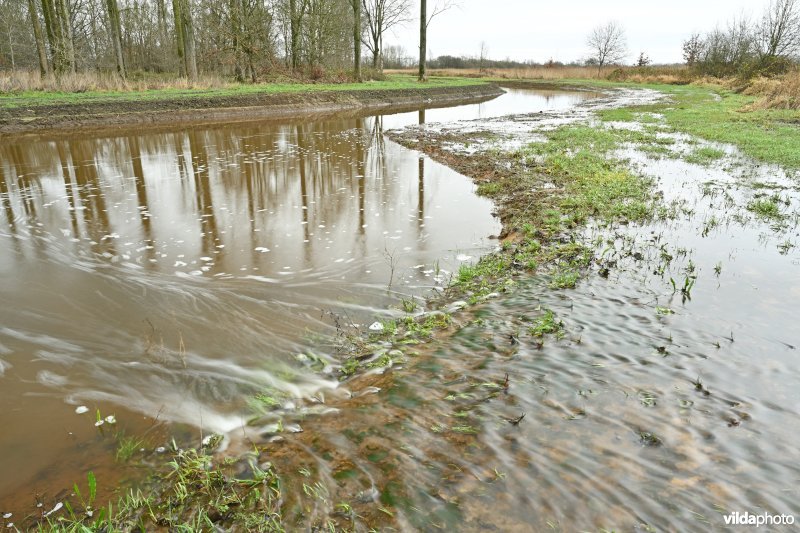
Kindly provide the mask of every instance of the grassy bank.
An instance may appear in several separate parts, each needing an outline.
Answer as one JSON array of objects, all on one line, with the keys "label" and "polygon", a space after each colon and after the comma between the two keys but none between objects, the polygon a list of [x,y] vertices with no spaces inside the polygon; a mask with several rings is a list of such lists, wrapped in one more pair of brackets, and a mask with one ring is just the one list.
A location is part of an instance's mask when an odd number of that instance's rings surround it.
[{"label": "grassy bank", "polygon": [[152,89],[114,90],[103,90],[91,89],[76,91],[42,90],[30,90],[0,93],[0,109],[10,109],[22,107],[121,102],[130,102],[194,98],[201,99],[209,99],[259,95],[272,95],[332,91],[393,90],[448,87],[459,87],[487,83],[485,80],[451,77],[432,77],[425,83],[419,83],[413,75],[393,75],[382,81],[369,81],[362,83],[265,83],[261,84],[211,83],[200,83],[197,87],[181,86],[170,86]]}]

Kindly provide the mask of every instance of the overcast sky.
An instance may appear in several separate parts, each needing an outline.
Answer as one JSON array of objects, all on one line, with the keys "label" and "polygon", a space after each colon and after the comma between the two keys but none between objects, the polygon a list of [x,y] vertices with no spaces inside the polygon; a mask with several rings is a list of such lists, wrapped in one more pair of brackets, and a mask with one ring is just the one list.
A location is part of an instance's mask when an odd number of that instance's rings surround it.
[{"label": "overcast sky", "polygon": [[[487,42],[490,58],[545,61],[551,58],[566,62],[587,57],[586,36],[595,27],[610,20],[617,20],[626,30],[630,63],[643,51],[656,63],[682,62],[681,42],[693,31],[705,32],[740,15],[759,16],[769,4],[769,0],[532,0],[461,0],[461,6],[446,12],[433,20],[429,29],[428,48],[433,55],[478,55],[481,41]],[[410,56],[418,56],[418,2],[414,2],[415,20],[386,38],[386,44],[402,44]],[[428,0],[429,13],[435,0]]]}]

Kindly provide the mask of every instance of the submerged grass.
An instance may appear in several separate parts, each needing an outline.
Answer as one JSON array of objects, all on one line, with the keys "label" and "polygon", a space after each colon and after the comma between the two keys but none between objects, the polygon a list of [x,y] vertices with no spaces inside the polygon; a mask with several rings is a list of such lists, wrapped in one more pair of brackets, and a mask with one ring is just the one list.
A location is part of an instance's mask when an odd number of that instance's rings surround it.
[{"label": "submerged grass", "polygon": [[748,210],[763,218],[770,219],[778,219],[782,217],[780,207],[774,198],[761,198],[753,201],[747,206]]},{"label": "submerged grass", "polygon": [[701,147],[696,149],[691,153],[683,158],[686,162],[702,165],[707,165],[725,157],[725,151],[710,147]]},{"label": "submerged grass", "polygon": [[[190,531],[237,530],[246,531],[284,531],[280,509],[282,495],[281,482],[269,466],[259,467],[252,456],[245,466],[234,460],[218,462],[203,449],[176,450],[166,472],[160,474],[156,486],[145,493],[138,489],[130,489],[116,501],[100,509],[93,508],[96,481],[90,475],[89,482],[90,492],[86,500],[75,485],[75,501],[64,503],[65,512],[57,516],[48,516],[36,526],[39,531],[149,531],[153,530]],[[237,470],[245,470],[246,476],[232,474]]]},{"label": "submerged grass", "polygon": [[482,185],[477,191],[492,198],[500,205],[508,235],[501,251],[486,256],[474,264],[461,266],[448,293],[450,297],[466,296],[469,303],[474,303],[491,293],[506,291],[515,272],[550,271],[550,287],[558,289],[573,289],[594,259],[593,249],[581,242],[575,231],[589,222],[602,226],[645,221],[657,214],[656,203],[651,194],[652,184],[650,180],[631,171],[624,162],[614,158],[612,152],[629,143],[665,143],[653,128],[640,130],[599,127],[579,124],[562,127],[544,134],[547,140],[529,144],[509,154],[493,154],[497,158],[510,160],[514,170],[510,176],[505,176]]}]

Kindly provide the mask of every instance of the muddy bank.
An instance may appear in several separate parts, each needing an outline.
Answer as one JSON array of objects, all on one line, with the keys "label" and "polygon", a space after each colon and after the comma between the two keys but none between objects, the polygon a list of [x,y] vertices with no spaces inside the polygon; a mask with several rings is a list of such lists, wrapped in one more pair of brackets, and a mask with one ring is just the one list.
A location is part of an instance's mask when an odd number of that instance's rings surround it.
[{"label": "muddy bank", "polygon": [[65,133],[80,130],[107,130],[168,126],[173,127],[178,123],[197,125],[233,121],[303,119],[318,119],[332,114],[349,113],[399,112],[417,110],[420,106],[441,107],[482,102],[503,94],[503,90],[493,84],[478,84],[470,86],[415,89],[336,91],[245,95],[128,101],[102,101],[86,103],[32,106],[2,109],[0,113],[0,136],[39,133]]}]

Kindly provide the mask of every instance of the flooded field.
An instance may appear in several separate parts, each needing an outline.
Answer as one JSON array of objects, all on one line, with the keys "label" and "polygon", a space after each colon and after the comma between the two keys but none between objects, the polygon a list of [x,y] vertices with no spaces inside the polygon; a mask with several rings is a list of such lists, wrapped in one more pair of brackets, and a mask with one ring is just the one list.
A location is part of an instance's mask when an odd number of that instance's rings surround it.
[{"label": "flooded field", "polygon": [[[100,491],[107,495],[123,474],[123,465],[113,461],[122,438],[146,435],[148,452],[165,445],[171,431],[195,437],[213,432],[228,434],[254,416],[248,399],[268,387],[298,401],[338,389],[329,337],[336,331],[332,313],[366,326],[404,298],[419,297],[444,284],[458,265],[496,247],[490,237],[500,232],[489,201],[475,196],[470,180],[383,137],[383,128],[413,124],[566,108],[587,97],[581,93],[512,91],[495,101],[453,109],[298,124],[250,124],[109,137],[27,138],[0,145],[0,276],[0,371],[3,437],[0,447],[0,511],[38,514],[55,504],[91,470],[98,476]],[[322,371],[307,364],[309,352],[324,362]]]},{"label": "flooded field", "polygon": [[[749,160],[731,146],[706,143],[665,129],[657,115],[626,123],[600,122],[595,111],[662,99],[656,91],[618,90],[604,94],[514,90],[496,100],[474,106],[307,124],[233,126],[126,137],[30,141],[2,146],[4,218],[0,220],[0,376],[4,433],[0,458],[0,508],[22,515],[52,509],[91,470],[107,492],[135,469],[119,457],[125,435],[138,437],[130,456],[157,465],[172,435],[194,447],[213,431],[225,436],[216,460],[230,458],[239,476],[251,478],[272,467],[281,478],[282,516],[287,529],[329,526],[351,530],[640,531],[725,530],[723,516],[732,511],[800,516],[800,381],[798,316],[800,293],[800,176]],[[489,294],[474,302],[446,302],[448,330],[423,343],[411,336],[381,341],[362,373],[341,382],[337,346],[344,332],[383,331],[391,318],[422,314],[421,298],[438,294],[462,266],[499,247],[500,224],[467,178],[384,137],[383,130],[395,129],[464,158],[544,140],[543,133],[578,123],[621,131],[653,128],[656,145],[629,143],[609,154],[648,178],[665,213],[646,223],[591,224],[576,237],[593,251],[588,273],[566,290],[554,289],[554,272],[518,276],[503,294]]]},{"label": "flooded field", "polygon": [[[389,389],[416,400],[426,416],[406,423],[395,409],[388,409],[386,429],[374,430],[364,423],[352,433],[381,447],[402,439],[415,445],[390,454],[399,471],[426,471],[425,482],[396,481],[413,527],[462,528],[469,530],[646,531],[726,530],[724,516],[732,511],[800,516],[800,455],[796,443],[800,422],[800,332],[795,319],[800,309],[800,174],[749,160],[731,146],[707,143],[661,129],[662,117],[646,115],[630,123],[599,122],[590,113],[614,104],[601,98],[569,113],[496,119],[481,123],[428,128],[427,143],[457,154],[474,153],[474,132],[493,132],[481,150],[512,144],[522,134],[535,141],[538,133],[582,121],[595,128],[641,131],[643,122],[656,130],[657,146],[629,143],[612,155],[651,180],[668,213],[653,223],[590,227],[581,239],[594,248],[593,272],[570,290],[554,290],[554,273],[522,278],[509,295],[481,304],[459,318],[464,326],[411,371],[397,377]],[[794,530],[785,524],[771,530]]]}]

